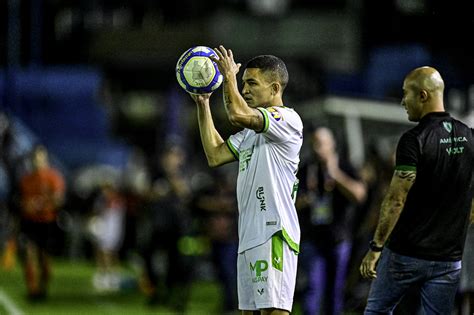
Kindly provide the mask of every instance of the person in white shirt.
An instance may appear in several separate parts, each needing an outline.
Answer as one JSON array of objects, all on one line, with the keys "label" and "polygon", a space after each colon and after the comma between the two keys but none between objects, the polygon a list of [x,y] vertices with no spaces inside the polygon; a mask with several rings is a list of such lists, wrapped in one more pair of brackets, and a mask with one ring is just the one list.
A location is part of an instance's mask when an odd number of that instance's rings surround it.
[{"label": "person in white shirt", "polygon": [[252,58],[247,64],[242,78],[243,86],[240,94],[236,76],[242,64],[235,63],[232,51],[220,45],[216,52],[218,57],[212,58],[217,64],[224,78],[223,86],[224,102],[228,118],[232,125],[243,128],[243,130],[231,136],[225,142],[215,127],[209,104],[211,94],[191,95],[197,106],[200,135],[209,166],[214,167],[237,160],[239,164],[239,172],[237,182],[237,197],[239,213],[239,253],[237,262],[239,307],[243,315],[249,315],[258,310],[263,314],[289,314],[292,308],[297,266],[297,255],[299,251],[300,231],[294,200],[296,196],[298,181],[296,175],[300,159],[299,157],[303,139],[303,124],[301,118],[294,110],[283,105],[283,92],[288,82],[288,74],[285,63],[279,58],[272,55],[262,55]]}]

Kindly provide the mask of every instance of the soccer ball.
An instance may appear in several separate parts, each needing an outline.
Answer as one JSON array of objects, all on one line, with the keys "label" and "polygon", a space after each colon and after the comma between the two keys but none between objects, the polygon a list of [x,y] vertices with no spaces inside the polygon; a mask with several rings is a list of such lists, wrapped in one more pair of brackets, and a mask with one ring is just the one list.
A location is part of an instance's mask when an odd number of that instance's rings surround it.
[{"label": "soccer ball", "polygon": [[185,51],[180,57],[176,65],[176,74],[177,80],[181,87],[188,92],[194,94],[201,94],[210,93],[216,90],[222,83],[223,77],[218,68],[217,64],[208,57],[213,56],[218,57],[213,49],[205,46],[195,46]]}]

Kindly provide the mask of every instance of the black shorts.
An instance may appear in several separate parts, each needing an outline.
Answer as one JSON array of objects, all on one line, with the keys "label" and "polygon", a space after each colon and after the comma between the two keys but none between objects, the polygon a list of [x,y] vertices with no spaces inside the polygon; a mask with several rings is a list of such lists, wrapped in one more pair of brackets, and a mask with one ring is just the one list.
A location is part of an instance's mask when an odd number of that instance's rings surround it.
[{"label": "black shorts", "polygon": [[48,251],[53,250],[55,246],[57,234],[57,227],[56,222],[51,222],[47,223],[37,222],[22,219],[20,225],[21,238],[25,239],[34,243],[39,247]]}]

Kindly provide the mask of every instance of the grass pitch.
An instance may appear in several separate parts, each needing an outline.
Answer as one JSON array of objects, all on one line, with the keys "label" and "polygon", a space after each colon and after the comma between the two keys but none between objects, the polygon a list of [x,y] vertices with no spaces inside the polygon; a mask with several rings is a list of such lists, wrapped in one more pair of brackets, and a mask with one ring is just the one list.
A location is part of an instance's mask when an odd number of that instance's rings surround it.
[{"label": "grass pitch", "polygon": [[185,313],[178,313],[165,306],[161,305],[151,307],[146,304],[146,297],[136,286],[132,285],[117,292],[105,293],[99,293],[93,288],[91,280],[95,270],[94,264],[90,262],[65,261],[56,259],[52,263],[52,277],[48,297],[44,302],[31,302],[26,299],[24,281],[22,271],[18,263],[10,270],[0,269],[0,314],[11,315],[124,315],[191,314],[220,314],[221,293],[218,284],[214,282],[199,281],[192,283],[191,295],[185,306]]}]

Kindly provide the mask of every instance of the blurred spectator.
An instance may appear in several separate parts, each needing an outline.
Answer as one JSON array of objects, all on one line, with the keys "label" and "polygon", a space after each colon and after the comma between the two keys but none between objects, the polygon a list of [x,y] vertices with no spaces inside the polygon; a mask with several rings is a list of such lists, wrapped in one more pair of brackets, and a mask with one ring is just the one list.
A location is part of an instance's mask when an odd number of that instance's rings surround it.
[{"label": "blurred spectator", "polygon": [[311,134],[312,158],[300,167],[298,175],[300,183],[296,206],[299,212],[302,234],[302,244],[300,269],[300,277],[306,280],[303,292],[302,310],[304,314],[341,314],[343,310],[345,281],[352,244],[352,233],[350,219],[354,214],[355,206],[363,202],[366,196],[366,186],[359,178],[355,169],[350,163],[339,156],[336,150],[336,141],[331,130],[324,127],[317,127]]},{"label": "blurred spectator", "polygon": [[237,221],[238,214],[237,201],[235,195],[235,187],[236,179],[228,172],[220,172],[216,171],[212,185],[209,185],[208,189],[199,193],[195,200],[195,206],[202,216],[201,220],[205,227],[206,232],[211,242],[211,250],[212,260],[217,276],[218,281],[222,289],[223,295],[222,312],[230,314],[238,308],[237,297],[237,273],[236,266],[237,262],[238,244]]},{"label": "blurred spectator", "polygon": [[145,199],[150,187],[150,176],[145,155],[141,149],[135,148],[129,159],[123,174],[123,192],[126,208],[124,238],[120,251],[120,259],[126,258],[127,254],[137,248],[137,224],[138,218],[145,205]]},{"label": "blurred spectator", "polygon": [[[159,174],[154,181],[147,212],[141,219],[146,224],[152,224],[146,232],[141,249],[144,261],[145,274],[150,305],[159,304],[168,304],[172,307],[182,311],[185,307],[188,296],[191,271],[186,259],[179,250],[178,246],[179,240],[189,232],[190,226],[190,217],[188,205],[191,195],[190,186],[184,170],[185,154],[183,150],[179,145],[174,144],[168,146],[161,155]],[[155,256],[160,253],[163,260],[159,261],[160,267],[155,264]],[[165,280],[161,281],[159,267],[165,269],[164,274]]]},{"label": "blurred spectator", "polygon": [[119,289],[120,281],[120,277],[118,273],[119,261],[118,253],[123,240],[125,211],[125,203],[117,188],[111,182],[104,182],[101,186],[93,205],[93,215],[89,221],[89,228],[93,237],[93,242],[95,249],[97,267],[97,271],[93,278],[93,284],[96,289],[100,291],[111,291]]},{"label": "blurred spectator", "polygon": [[43,145],[38,145],[33,150],[30,157],[32,169],[26,172],[20,179],[20,207],[21,213],[20,232],[20,247],[22,255],[22,260],[25,276],[27,286],[28,296],[31,300],[38,300],[46,297],[50,274],[49,251],[51,250],[55,240],[56,220],[59,210],[63,204],[66,189],[63,175],[56,169],[50,166],[47,149]]},{"label": "blurred spectator", "polygon": [[11,234],[11,222],[8,209],[9,198],[11,190],[11,185],[7,157],[5,153],[7,150],[6,146],[8,146],[8,139],[10,135],[9,129],[10,125],[9,120],[6,114],[0,111],[0,249],[3,250],[2,261],[2,266],[6,269],[13,267],[14,261],[15,243]]},{"label": "blurred spectator", "polygon": [[395,162],[395,145],[388,144],[388,146],[393,147],[385,152],[381,149],[383,143],[376,142],[369,145],[368,155],[366,160],[360,171],[361,180],[367,185],[367,197],[363,204],[360,205],[353,223],[354,231],[353,245],[346,285],[346,305],[345,309],[349,311],[363,311],[370,286],[370,282],[363,280],[359,270],[360,262],[365,254],[367,249],[367,243],[370,241],[378,221],[379,211],[379,206],[387,189],[391,179]]},{"label": "blurred spectator", "polygon": [[[465,250],[463,255],[460,288],[459,290],[461,295],[461,310],[460,315],[466,315],[473,314],[474,310],[474,226],[472,223],[474,219],[471,216],[471,225],[468,230],[468,233],[465,245]],[[474,207],[474,201],[473,203],[473,209]]]}]

